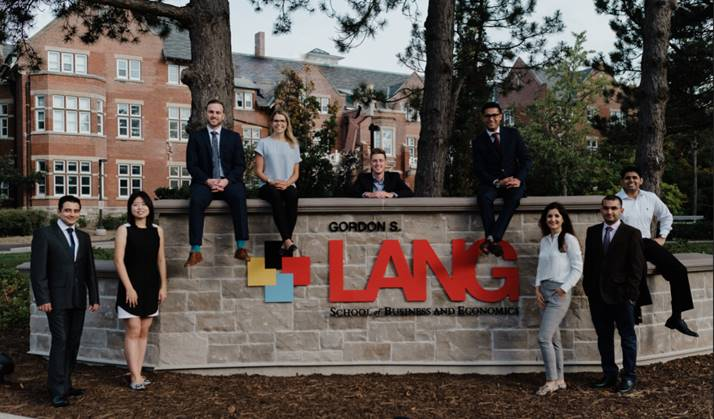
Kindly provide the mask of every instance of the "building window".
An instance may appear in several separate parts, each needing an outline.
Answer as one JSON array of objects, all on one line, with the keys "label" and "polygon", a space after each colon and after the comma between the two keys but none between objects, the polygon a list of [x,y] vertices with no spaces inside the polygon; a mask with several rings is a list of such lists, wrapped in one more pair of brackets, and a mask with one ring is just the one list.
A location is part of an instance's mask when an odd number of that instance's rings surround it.
[{"label": "building window", "polygon": [[238,91],[236,94],[236,109],[253,110],[253,96],[251,92]]},{"label": "building window", "polygon": [[190,107],[184,107],[170,106],[168,109],[168,135],[169,140],[180,141],[188,141],[188,134],[187,130],[188,120],[190,116]]},{"label": "building window", "polygon": [[168,83],[174,85],[181,85],[181,73],[187,67],[174,64],[168,64]]},{"label": "building window", "polygon": [[621,110],[614,109],[610,109],[610,124],[617,125],[624,125],[625,121],[624,122],[623,114]]},{"label": "building window", "polygon": [[97,100],[96,103],[96,116],[97,132],[100,136],[104,134],[104,110],[103,112],[104,105],[104,101],[102,100]]},{"label": "building window", "polygon": [[0,138],[9,138],[9,104],[0,104]]},{"label": "building window", "polygon": [[87,55],[81,54],[76,54],[75,57],[75,73],[80,74],[87,74]]},{"label": "building window", "polygon": [[586,111],[586,115],[588,120],[590,121],[594,121],[595,119],[599,114],[597,107],[593,106],[587,106]]},{"label": "building window", "polygon": [[513,109],[505,109],[503,113],[503,125],[509,127],[513,127],[515,124],[513,113]]},{"label": "building window", "polygon": [[89,134],[91,130],[90,125],[91,116],[90,109],[90,99],[85,97],[80,97],[78,102],[79,114],[79,132],[85,134]]},{"label": "building window", "polygon": [[122,59],[116,59],[117,79],[124,80],[141,81],[141,61],[133,59]]},{"label": "building window", "polygon": [[410,106],[408,102],[402,102],[403,110],[405,112],[406,116],[406,120],[409,122],[415,122],[419,121],[420,117],[419,115],[419,111]]},{"label": "building window", "polygon": [[54,196],[60,196],[65,195],[65,161],[61,160],[55,160],[53,166]]},{"label": "building window", "polygon": [[47,179],[46,175],[47,171],[47,160],[37,160],[35,163],[35,171],[41,173],[42,175],[38,180],[36,186],[36,196],[45,196],[47,192],[46,185]]},{"label": "building window", "polygon": [[394,149],[395,146],[394,141],[394,128],[381,127],[380,131],[375,131],[375,147],[383,149],[388,156],[395,156]]},{"label": "building window", "polygon": [[410,168],[416,168],[417,164],[417,138],[409,136],[406,140],[406,146],[409,156],[409,164]]},{"label": "building window", "polygon": [[169,187],[172,189],[178,189],[184,186],[190,186],[191,178],[189,173],[185,166],[179,165],[168,165],[169,173]]},{"label": "building window", "polygon": [[598,138],[589,136],[586,139],[586,148],[590,151],[595,151],[597,150],[599,145]]},{"label": "building window", "polygon": [[48,71],[54,71],[59,72],[60,70],[60,53],[56,51],[48,51]]},{"label": "building window", "polygon": [[322,114],[327,114],[329,111],[329,97],[318,97],[317,99],[319,100],[320,106],[320,111],[318,111]]},{"label": "building window", "polygon": [[117,103],[117,110],[118,137],[125,138],[139,139],[142,138],[141,121],[141,105],[137,104]]},{"label": "building window", "polygon": [[119,163],[118,166],[118,190],[119,198],[128,198],[133,192],[142,190],[142,164]]},{"label": "building window", "polygon": [[261,130],[259,127],[249,126],[243,126],[243,141],[244,147],[249,147],[247,146],[255,147],[260,139],[261,137]]},{"label": "building window", "polygon": [[91,196],[91,185],[92,181],[91,170],[91,161],[79,161],[80,185],[80,196],[87,197]]},{"label": "building window", "polygon": [[36,95],[35,98],[35,131],[45,131],[46,127],[46,109],[45,111],[46,103],[46,97],[43,95]]},{"label": "building window", "polygon": [[62,53],[61,56],[61,71],[65,73],[74,73],[74,54],[70,53]]},{"label": "building window", "polygon": [[57,132],[76,133],[90,133],[90,99],[86,97],[66,96],[52,95],[53,119],[53,131]]}]

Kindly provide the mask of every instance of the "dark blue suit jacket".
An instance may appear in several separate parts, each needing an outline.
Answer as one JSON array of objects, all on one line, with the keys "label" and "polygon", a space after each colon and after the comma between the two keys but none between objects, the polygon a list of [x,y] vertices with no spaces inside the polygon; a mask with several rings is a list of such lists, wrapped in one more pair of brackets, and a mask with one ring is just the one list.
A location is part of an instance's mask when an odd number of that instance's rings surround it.
[{"label": "dark blue suit jacket", "polygon": [[[186,154],[187,169],[191,175],[192,181],[203,184],[208,179],[212,178],[213,167],[212,158],[212,153],[208,129],[204,127],[191,133],[189,137]],[[239,134],[225,128],[221,128],[220,137],[220,154],[223,176],[232,183],[243,183],[243,175],[246,166],[242,140]]]},{"label": "dark blue suit jacket", "polygon": [[528,171],[533,164],[525,144],[517,129],[506,127],[500,127],[500,137],[501,151],[494,145],[485,130],[472,141],[472,150],[474,173],[481,183],[485,185],[493,185],[494,180],[513,176],[524,182]]}]

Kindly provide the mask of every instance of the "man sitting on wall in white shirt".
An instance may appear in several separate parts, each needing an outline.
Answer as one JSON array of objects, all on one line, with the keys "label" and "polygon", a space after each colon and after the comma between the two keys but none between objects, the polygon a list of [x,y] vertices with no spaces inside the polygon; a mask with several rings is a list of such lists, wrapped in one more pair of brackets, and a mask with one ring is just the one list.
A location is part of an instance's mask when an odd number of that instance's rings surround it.
[{"label": "man sitting on wall in white shirt", "polygon": [[[621,221],[640,230],[642,237],[642,246],[645,259],[656,266],[658,272],[670,283],[672,311],[671,317],[666,321],[665,326],[671,329],[675,329],[686,335],[698,337],[697,333],[691,330],[681,316],[681,312],[693,309],[693,301],[686,267],[668,251],[663,246],[667,236],[672,228],[673,216],[667,207],[656,194],[639,189],[643,182],[639,169],[633,165],[621,169],[621,181],[622,189],[616,195],[622,199],[624,211]],[[658,234],[652,240],[651,227],[653,218],[659,223]]]}]

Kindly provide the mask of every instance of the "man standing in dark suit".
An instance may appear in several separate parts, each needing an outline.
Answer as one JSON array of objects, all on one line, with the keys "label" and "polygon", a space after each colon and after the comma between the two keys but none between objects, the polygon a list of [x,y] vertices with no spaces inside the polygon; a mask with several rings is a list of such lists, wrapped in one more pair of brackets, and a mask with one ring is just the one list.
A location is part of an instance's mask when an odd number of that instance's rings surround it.
[{"label": "man standing in dark suit", "polygon": [[385,151],[379,148],[373,148],[370,157],[371,173],[360,173],[353,186],[353,194],[355,197],[374,198],[388,198],[409,197],[413,197],[413,192],[406,184],[398,173],[386,171],[386,155]]},{"label": "man standing in dark suit", "polygon": [[[499,103],[489,102],[484,105],[481,111],[486,130],[472,141],[472,151],[475,176],[479,179],[478,202],[486,238],[481,247],[482,252],[502,256],[503,250],[499,244],[516,209],[525,193],[525,178],[532,164],[527,148],[517,129],[499,126],[503,116]],[[503,206],[497,221],[494,214],[494,200],[498,197],[503,198]]]},{"label": "man standing in dark suit", "polygon": [[77,229],[76,224],[80,217],[81,201],[73,196],[63,196],[58,202],[58,221],[34,231],[31,248],[31,282],[37,308],[47,315],[49,327],[52,336],[48,370],[48,386],[53,407],[63,407],[69,405],[68,396],[76,396],[84,394],[84,390],[72,387],[71,374],[76,363],[81,338],[88,295],[89,299],[89,311],[96,312],[99,308],[99,296],[91,240],[88,234]]},{"label": "man standing in dark suit", "polygon": [[[635,374],[637,347],[634,312],[645,262],[641,244],[641,235],[639,230],[621,222],[620,218],[623,212],[621,199],[613,195],[609,195],[602,199],[600,213],[605,222],[588,228],[586,237],[583,287],[588,298],[592,320],[596,331],[598,346],[601,358],[601,365],[604,375],[601,380],[592,384],[594,388],[614,388],[621,393],[628,393],[634,389],[636,382]],[[618,368],[615,362],[614,343],[614,331],[616,326],[619,332],[623,357],[623,366],[620,382],[617,382]]]},{"label": "man standing in dark suit", "polygon": [[201,250],[204,222],[204,212],[213,199],[224,199],[229,206],[233,220],[236,245],[235,258],[246,261],[251,260],[245,245],[248,239],[246,191],[243,181],[243,175],[246,166],[242,141],[240,135],[222,127],[225,116],[223,105],[219,100],[209,100],[206,108],[208,125],[190,134],[186,153],[187,169],[192,176],[189,215],[189,240],[191,248],[185,267],[194,266],[203,260]]}]

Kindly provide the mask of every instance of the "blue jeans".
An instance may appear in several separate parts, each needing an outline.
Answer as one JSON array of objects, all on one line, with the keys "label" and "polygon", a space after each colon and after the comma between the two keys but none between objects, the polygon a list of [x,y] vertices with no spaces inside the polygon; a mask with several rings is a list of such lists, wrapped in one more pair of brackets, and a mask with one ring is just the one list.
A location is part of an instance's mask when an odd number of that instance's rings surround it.
[{"label": "blue jeans", "polygon": [[623,359],[623,369],[621,374],[623,378],[635,378],[636,357],[637,353],[637,340],[634,325],[634,305],[628,302],[616,304],[608,304],[590,300],[590,310],[592,319],[597,335],[603,373],[610,378],[618,375],[618,368],[615,362],[614,343],[614,331],[616,326],[620,336]]}]

